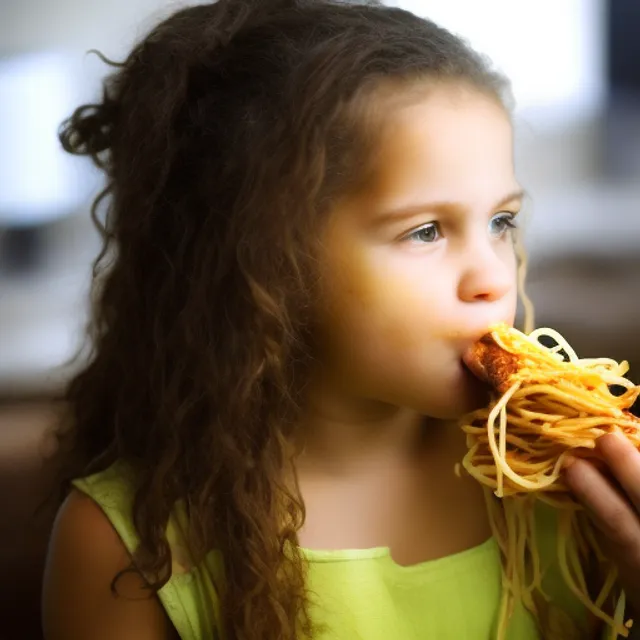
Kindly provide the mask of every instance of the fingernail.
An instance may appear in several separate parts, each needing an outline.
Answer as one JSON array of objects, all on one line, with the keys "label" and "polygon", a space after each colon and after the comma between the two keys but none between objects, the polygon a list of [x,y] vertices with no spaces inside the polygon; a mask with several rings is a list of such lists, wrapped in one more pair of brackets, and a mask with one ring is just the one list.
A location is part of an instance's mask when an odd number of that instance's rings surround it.
[{"label": "fingernail", "polygon": [[564,460],[562,465],[562,469],[565,470],[569,469],[572,465],[576,462],[577,458],[573,456],[567,456]]}]

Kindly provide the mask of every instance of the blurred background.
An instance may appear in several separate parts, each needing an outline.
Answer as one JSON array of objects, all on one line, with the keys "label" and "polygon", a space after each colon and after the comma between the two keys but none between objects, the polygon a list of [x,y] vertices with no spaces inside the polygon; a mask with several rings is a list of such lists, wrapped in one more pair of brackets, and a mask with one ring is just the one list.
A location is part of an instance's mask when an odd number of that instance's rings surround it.
[{"label": "blurred background", "polygon": [[[65,157],[56,139],[57,126],[76,106],[97,96],[105,66],[86,51],[96,48],[113,60],[123,59],[134,41],[165,15],[185,4],[158,0],[55,0],[3,0],[0,4],[0,487],[0,573],[11,578],[11,601],[0,592],[0,601],[10,605],[0,616],[0,637],[38,638],[37,593],[46,530],[30,524],[33,497],[47,481],[41,462],[42,433],[51,420],[50,397],[59,390],[74,368],[63,365],[80,347],[86,318],[90,265],[100,246],[89,220],[89,206],[100,187],[100,178],[86,161]],[[632,379],[640,383],[640,343],[635,333],[640,320],[640,26],[640,1],[622,0],[388,0],[392,4],[433,19],[468,39],[475,47],[489,56],[512,80],[516,103],[517,157],[519,178],[530,194],[526,230],[530,261],[529,292],[537,306],[537,325],[551,325],[562,332],[582,355],[629,359]]]}]

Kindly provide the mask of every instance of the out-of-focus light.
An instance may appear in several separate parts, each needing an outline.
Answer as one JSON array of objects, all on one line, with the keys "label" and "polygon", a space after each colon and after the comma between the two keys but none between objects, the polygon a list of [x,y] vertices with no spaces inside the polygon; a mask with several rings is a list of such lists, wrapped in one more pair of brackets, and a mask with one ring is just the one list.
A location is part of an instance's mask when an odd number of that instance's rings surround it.
[{"label": "out-of-focus light", "polygon": [[432,20],[465,38],[474,48],[490,57],[498,69],[511,79],[518,112],[541,127],[553,128],[593,117],[603,107],[606,96],[604,3],[599,0],[421,0],[387,0],[386,4],[400,7]]},{"label": "out-of-focus light", "polygon": [[57,137],[58,127],[87,95],[87,77],[82,72],[82,60],[77,56],[72,57],[59,53],[33,53],[0,59],[0,226],[24,226],[41,224],[72,213],[85,203],[96,184],[96,179],[87,160],[71,157],[63,151]]}]

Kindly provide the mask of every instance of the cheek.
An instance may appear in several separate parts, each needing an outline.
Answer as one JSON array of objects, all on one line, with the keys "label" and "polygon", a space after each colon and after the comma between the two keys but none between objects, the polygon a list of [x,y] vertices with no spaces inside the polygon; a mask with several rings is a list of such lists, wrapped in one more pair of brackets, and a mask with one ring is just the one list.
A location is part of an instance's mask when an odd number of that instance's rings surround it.
[{"label": "cheek", "polygon": [[513,310],[513,314],[515,318],[517,302],[519,294],[519,276],[521,268],[520,266],[521,262],[515,247],[510,247],[508,254],[506,257],[506,263],[511,271],[513,285],[508,297]]},{"label": "cheek", "polygon": [[353,307],[367,307],[374,296],[374,281],[367,267],[364,257],[355,251],[346,248],[336,251],[328,258],[327,262],[330,266],[325,275],[324,298],[327,308],[339,317]]},{"label": "cheek", "polygon": [[419,271],[414,272],[410,269],[400,274],[396,274],[388,288],[377,291],[378,312],[381,324],[380,328],[391,347],[399,352],[424,348],[448,323],[449,311],[452,305],[454,286],[447,279],[446,274],[440,274],[440,278],[431,278]]},{"label": "cheek", "polygon": [[429,340],[434,328],[441,325],[446,308],[447,290],[451,291],[451,284],[444,278],[430,278],[421,261],[410,257],[392,257],[384,249],[379,252],[370,252],[366,255],[343,254],[333,282],[331,297],[334,318],[339,323],[336,327],[350,343],[350,349],[361,347],[364,343],[372,353],[390,350],[395,353],[416,349]]}]

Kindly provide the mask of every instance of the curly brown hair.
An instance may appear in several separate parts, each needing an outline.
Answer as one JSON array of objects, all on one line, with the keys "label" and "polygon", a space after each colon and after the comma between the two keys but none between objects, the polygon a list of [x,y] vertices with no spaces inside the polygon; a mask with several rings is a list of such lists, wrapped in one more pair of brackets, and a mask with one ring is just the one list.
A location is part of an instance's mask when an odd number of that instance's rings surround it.
[{"label": "curly brown hair", "polygon": [[164,532],[176,500],[187,504],[191,548],[197,558],[216,547],[225,561],[225,584],[220,587],[221,627],[229,640],[283,640],[314,635],[305,585],[305,564],[296,539],[306,513],[295,479],[294,433],[313,352],[313,311],[318,279],[316,238],[331,204],[366,180],[374,153],[373,101],[384,85],[392,95],[413,84],[450,80],[467,84],[502,99],[506,83],[461,40],[428,20],[373,2],[356,4],[327,0],[224,0],[182,9],[152,30],[105,80],[100,102],[80,107],[62,126],[60,137],[67,152],[90,156],[106,175],[107,187],[94,203],[92,214],[105,242],[94,266],[94,307],[90,329],[91,356],[65,392],[66,411],[60,431],[64,478],[87,476],[121,459],[136,471],[134,522],[141,540],[134,564],[156,590],[171,576],[171,554]]}]

